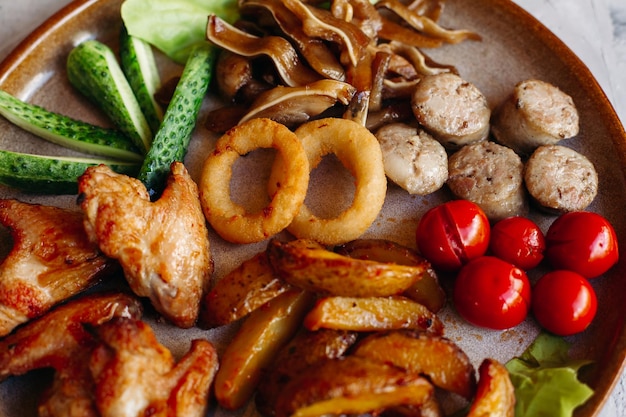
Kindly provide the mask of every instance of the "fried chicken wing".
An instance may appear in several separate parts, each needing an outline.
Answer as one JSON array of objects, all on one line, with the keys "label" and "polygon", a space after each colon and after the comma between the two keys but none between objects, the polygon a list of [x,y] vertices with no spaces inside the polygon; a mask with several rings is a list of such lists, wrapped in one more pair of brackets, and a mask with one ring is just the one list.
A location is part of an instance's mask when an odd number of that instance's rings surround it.
[{"label": "fried chicken wing", "polygon": [[192,327],[197,319],[201,299],[208,286],[213,267],[208,238],[208,231],[199,200],[197,187],[182,163],[173,163],[166,189],[157,201],[151,202],[148,192],[142,183],[134,178],[115,173],[104,165],[90,168],[79,178],[79,199],[85,215],[85,229],[92,240],[97,242],[104,253],[120,262],[132,290],[139,296],[149,297],[155,309],[180,328]]},{"label": "fried chicken wing", "polygon": [[128,319],[119,319],[103,324],[96,331],[101,343],[92,353],[90,367],[95,383],[95,399],[97,407],[102,417],[184,416],[189,417],[205,415],[209,398],[210,387],[218,367],[217,353],[213,345],[207,340],[197,339],[193,340],[189,351],[176,364],[170,351],[159,343],[150,327],[143,321]]},{"label": "fried chicken wing", "polygon": [[0,381],[11,375],[20,375],[35,369],[46,368],[53,368],[55,372],[52,384],[45,392],[38,407],[39,415],[43,417],[97,417],[98,413],[94,402],[94,385],[89,366],[89,359],[91,352],[97,345],[96,340],[87,327],[97,326],[116,317],[140,319],[142,312],[141,305],[137,299],[131,296],[119,293],[105,293],[90,295],[74,300],[55,308],[43,316],[19,328],[13,333],[0,341]]},{"label": "fried chicken wing", "polygon": [[16,200],[0,200],[0,223],[9,229],[13,240],[13,246],[8,255],[0,265],[0,337],[7,335],[17,326],[43,314],[56,304],[90,287],[107,274],[117,270],[117,262],[103,255],[96,244],[89,241],[83,227],[83,214],[79,211],[73,211],[56,207],[24,203]]}]

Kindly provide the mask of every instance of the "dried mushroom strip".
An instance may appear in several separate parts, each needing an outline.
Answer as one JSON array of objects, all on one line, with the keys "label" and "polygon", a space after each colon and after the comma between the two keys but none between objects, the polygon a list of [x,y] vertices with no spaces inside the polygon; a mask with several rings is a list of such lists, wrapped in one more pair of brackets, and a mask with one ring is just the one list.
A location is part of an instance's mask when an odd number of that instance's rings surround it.
[{"label": "dried mushroom strip", "polygon": [[370,44],[371,40],[363,31],[353,24],[337,18],[328,11],[320,8],[312,7],[299,0],[283,0],[283,2],[302,22],[302,26],[305,33],[312,37],[316,37],[339,44],[343,46],[340,56],[340,61],[345,65],[350,64],[356,67],[361,59],[361,57],[366,51],[366,47]]},{"label": "dried mushroom strip", "polygon": [[[408,100],[415,86],[423,76],[445,72],[457,72],[454,66],[437,63],[422,52],[421,48],[434,48],[446,43],[456,43],[465,40],[479,40],[480,36],[468,30],[452,30],[444,28],[436,22],[442,10],[442,2],[435,0],[417,0],[405,3],[395,0],[381,0],[373,4],[368,0],[333,0],[329,3],[300,0],[240,0],[241,21],[235,24],[239,27],[255,26],[267,35],[261,37],[249,34],[226,24],[214,16],[210,17],[207,32],[208,39],[231,53],[249,57],[248,64],[237,66],[241,71],[241,76],[225,74],[228,79],[219,91],[236,106],[248,106],[247,111],[231,108],[229,116],[240,118],[229,126],[225,122],[209,124],[223,129],[254,117],[269,117],[278,120],[286,119],[292,126],[315,117],[322,117],[330,102],[327,93],[316,96],[316,103],[303,112],[301,102],[304,96],[293,96],[288,100],[277,99],[280,94],[292,94],[291,90],[283,87],[308,87],[321,78],[349,83],[354,89],[350,101],[336,100],[335,104],[345,106],[342,111],[335,105],[333,114],[367,126],[369,116],[382,111],[397,100]],[[255,57],[266,54],[274,61],[278,75],[258,74],[262,62]],[[258,94],[267,89],[271,91],[262,93],[270,97],[273,104],[267,105],[267,99],[250,100],[252,91]],[[388,117],[377,117],[376,125]],[[294,110],[289,107],[294,99]],[[283,117],[278,111],[288,113]]]},{"label": "dried mushroom strip", "polygon": [[282,0],[243,0],[240,5],[242,15],[248,13],[252,16],[260,8],[266,9],[273,17],[277,25],[285,36],[289,38],[300,53],[311,67],[313,69],[326,78],[332,79],[340,81],[345,81],[345,70],[328,46],[321,39],[309,37],[304,31],[301,22],[284,4]]},{"label": "dried mushroom strip", "polygon": [[287,39],[277,36],[258,37],[240,30],[214,15],[209,15],[207,27],[207,39],[216,45],[243,56],[255,56],[266,55],[272,59],[281,78],[289,86],[305,85],[318,80],[320,77],[300,60],[296,51]]},{"label": "dried mushroom strip", "polygon": [[377,8],[385,8],[397,14],[405,22],[417,30],[425,34],[442,40],[447,43],[458,43],[468,39],[479,40],[481,39],[479,35],[471,31],[465,30],[450,30],[444,28],[428,17],[416,13],[398,0],[378,0],[375,6]]},{"label": "dried mushroom strip", "polygon": [[338,103],[345,105],[349,103],[355,92],[354,87],[344,82],[332,80],[320,80],[306,86],[292,87],[278,86],[262,94],[254,101],[249,112],[240,119],[240,123],[256,118],[265,117],[289,126],[299,125],[307,121],[312,117],[321,113]]}]

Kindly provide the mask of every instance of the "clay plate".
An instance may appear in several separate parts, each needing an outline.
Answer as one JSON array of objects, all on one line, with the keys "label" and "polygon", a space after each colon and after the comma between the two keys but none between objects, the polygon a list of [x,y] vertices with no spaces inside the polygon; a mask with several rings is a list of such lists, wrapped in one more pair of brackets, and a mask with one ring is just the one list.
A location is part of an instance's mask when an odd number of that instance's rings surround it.
[{"label": "clay plate", "polygon": [[[492,108],[501,102],[517,82],[529,78],[538,78],[553,83],[572,96],[582,117],[580,135],[563,143],[584,154],[596,165],[600,180],[600,193],[589,210],[602,213],[613,223],[618,233],[621,247],[626,248],[626,217],[622,214],[626,203],[624,171],[626,166],[626,134],[608,100],[588,69],[564,44],[536,20],[512,2],[505,0],[447,0],[441,21],[444,26],[471,29],[483,36],[482,42],[464,42],[428,52],[436,60],[455,65],[463,77],[477,85],[487,97]],[[88,38],[96,38],[115,47],[120,24],[119,9],[121,0],[79,0],[62,9],[24,40],[0,65],[0,87],[22,99],[88,122],[106,125],[106,119],[89,103],[72,90],[66,79],[64,65],[67,54],[75,44]],[[621,372],[626,353],[626,335],[624,329],[626,309],[622,296],[626,283],[626,259],[604,276],[593,281],[600,301],[597,319],[587,331],[570,339],[573,344],[572,356],[594,360],[594,365],[585,368],[582,377],[595,389],[596,395],[576,412],[576,416],[593,416],[598,414]],[[503,361],[521,353],[539,331],[532,319],[509,331],[487,331],[468,326],[448,306],[442,315],[448,336],[460,345],[477,364],[487,356]],[[435,204],[450,197],[444,191],[425,197],[412,197],[390,183],[384,210],[365,236],[389,238],[414,248],[414,228],[422,213]],[[0,384],[0,416],[30,416],[36,414],[36,399],[49,380],[49,372],[39,371],[22,377],[12,378]],[[197,329],[179,330],[148,314],[146,319],[153,325],[162,342],[178,356],[187,350],[190,338],[205,337],[215,342],[219,350],[223,349],[234,329],[227,327],[208,332]],[[0,123],[0,148],[53,155],[73,153],[55,145],[49,144],[19,130],[2,119]],[[240,246],[227,244],[211,233],[211,243],[216,265],[215,279],[218,279],[244,259],[264,249],[266,242]],[[337,210],[325,204],[329,186],[346,196],[344,204],[349,204],[351,180],[325,181],[327,170],[336,168],[330,164],[316,173],[310,199],[320,212]],[[200,127],[196,131],[185,162],[193,176],[197,179],[202,162],[211,149],[215,139]],[[0,187],[0,197],[76,208],[76,196],[42,196]],[[245,183],[246,170],[251,168],[260,173],[251,188],[261,190],[268,171],[263,169],[267,155],[251,159],[252,167],[238,166],[234,177]],[[166,79],[181,68],[162,59],[163,78]],[[532,216],[545,231],[554,218],[533,212]],[[0,236],[2,253],[6,253],[10,244],[8,233],[2,229]],[[244,199],[254,199],[255,192],[245,191],[247,186],[234,188]],[[241,413],[254,415],[253,407],[249,407]],[[208,98],[205,110],[211,107],[213,101]],[[218,415],[230,413],[217,410]]]}]

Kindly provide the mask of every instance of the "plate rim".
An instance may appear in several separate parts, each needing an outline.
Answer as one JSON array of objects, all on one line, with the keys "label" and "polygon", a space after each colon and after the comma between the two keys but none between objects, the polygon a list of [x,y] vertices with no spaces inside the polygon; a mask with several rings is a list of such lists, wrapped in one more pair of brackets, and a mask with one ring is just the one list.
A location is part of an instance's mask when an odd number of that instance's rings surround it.
[{"label": "plate rim", "polygon": [[[626,179],[626,130],[615,109],[604,90],[585,63],[557,36],[553,32],[521,6],[511,0],[479,0],[484,4],[505,14],[509,14],[536,37],[543,40],[545,46],[552,50],[565,65],[574,69],[573,75],[585,89],[584,93],[593,102],[603,106],[596,116],[601,117],[603,126],[607,129],[610,139],[618,154],[622,176]],[[0,63],[0,86],[5,86],[7,79],[29,56],[36,47],[48,37],[53,35],[64,22],[76,18],[90,8],[100,6],[109,0],[73,0],[49,17],[32,31],[12,49]],[[607,362],[620,365],[603,371],[603,375],[610,378],[597,379],[595,388],[596,394],[581,408],[589,412],[588,416],[597,416],[608,399],[614,391],[620,377],[626,368],[626,317],[621,324],[621,331],[615,333],[615,343]]]}]

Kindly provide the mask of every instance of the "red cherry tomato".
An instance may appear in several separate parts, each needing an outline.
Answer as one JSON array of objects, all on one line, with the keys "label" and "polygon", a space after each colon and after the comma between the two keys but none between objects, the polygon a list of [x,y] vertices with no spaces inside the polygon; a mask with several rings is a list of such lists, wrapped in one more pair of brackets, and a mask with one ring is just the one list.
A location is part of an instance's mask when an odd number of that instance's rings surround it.
[{"label": "red cherry tomato", "polygon": [[595,292],[588,280],[579,274],[568,270],[557,270],[546,273],[538,280],[533,288],[532,311],[538,323],[546,330],[560,336],[569,336],[580,332],[586,329],[596,315],[597,307],[597,300]]},{"label": "red cherry tomato", "polygon": [[516,216],[504,219],[494,224],[491,230],[491,236],[489,248],[492,254],[525,270],[529,270],[539,265],[543,258],[546,244],[544,235],[538,225],[526,217]]},{"label": "red cherry tomato", "polygon": [[618,244],[615,230],[606,218],[596,213],[590,212],[570,212],[562,215],[555,220],[549,228],[546,234],[546,257],[554,269],[565,269],[574,271],[587,278],[593,278],[601,275],[618,262]]},{"label": "red cherry tomato", "polygon": [[416,240],[419,251],[435,268],[444,271],[455,271],[470,260],[485,254],[489,244],[490,232],[490,224],[483,210],[476,204],[467,200],[452,200],[432,208],[422,216],[416,230]]},{"label": "red cherry tomato", "polygon": [[461,268],[456,279],[453,296],[454,304],[459,314],[470,323],[479,326],[499,330],[510,328],[520,324],[527,316],[531,303],[531,285],[525,272],[512,264],[492,256],[483,256],[472,260]]}]

